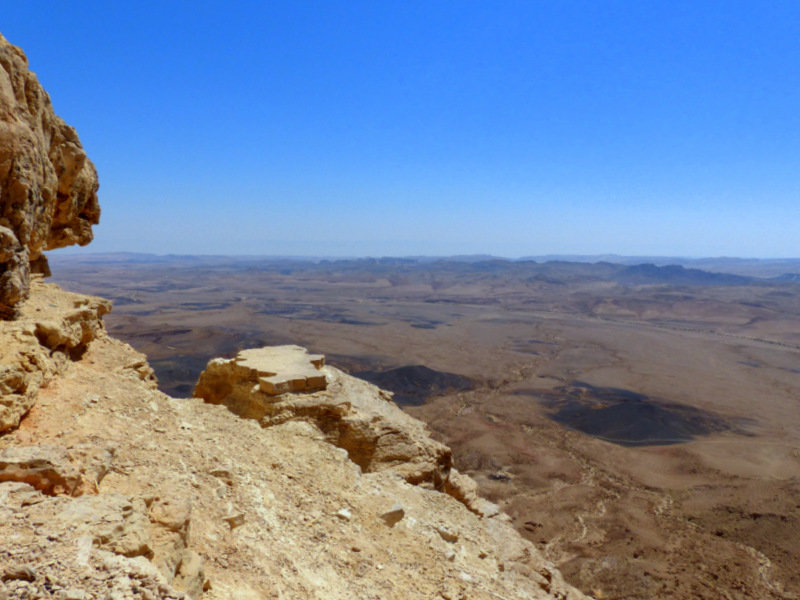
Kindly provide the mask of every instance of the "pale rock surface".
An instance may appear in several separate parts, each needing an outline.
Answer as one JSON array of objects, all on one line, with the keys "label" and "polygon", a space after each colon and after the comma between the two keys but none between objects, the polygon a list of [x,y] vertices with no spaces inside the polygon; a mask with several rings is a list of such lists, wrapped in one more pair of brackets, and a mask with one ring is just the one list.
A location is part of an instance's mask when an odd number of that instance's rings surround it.
[{"label": "pale rock surface", "polygon": [[49,274],[43,251],[75,244],[85,245],[92,240],[91,226],[98,223],[100,212],[97,196],[98,182],[95,168],[84,152],[76,132],[54,113],[49,97],[30,70],[24,53],[0,36],[0,318],[12,316],[18,303],[28,296],[31,271]]},{"label": "pale rock surface", "polygon": [[170,586],[156,567],[146,556],[150,549],[150,531],[144,503],[118,494],[105,494],[74,499],[67,497],[49,497],[23,482],[0,482],[0,598],[72,598],[80,600],[120,597],[179,599],[186,596]]},{"label": "pale rock surface", "polygon": [[[427,486],[450,494],[480,516],[491,517],[500,514],[497,506],[478,495],[476,482],[453,469],[450,449],[432,439],[426,426],[408,415],[390,400],[392,394],[362,380],[351,377],[330,366],[325,367],[323,355],[309,355],[305,349],[297,346],[275,346],[241,351],[233,360],[212,359],[200,377],[194,393],[208,402],[225,405],[238,416],[256,420],[265,427],[296,419],[312,422],[324,433],[329,442],[346,450],[350,459],[366,472],[392,469],[410,483]],[[326,381],[326,388],[313,393],[292,393],[276,394],[271,390],[267,392],[259,382],[262,373],[277,373],[279,378],[295,371],[293,364],[301,360],[308,369],[309,362]]]},{"label": "pale rock surface", "polygon": [[28,483],[37,489],[50,494],[73,494],[80,482],[80,474],[78,468],[69,460],[66,449],[58,446],[42,445],[35,446],[17,446],[0,450],[0,482],[7,481],[14,481]]},{"label": "pale rock surface", "polygon": [[238,367],[253,372],[257,379],[260,391],[270,395],[276,395],[288,392],[307,392],[325,389],[327,382],[325,375],[320,370],[324,364],[324,355],[309,354],[306,349],[295,345],[285,345],[242,350],[233,360]]},{"label": "pale rock surface", "polygon": [[[231,360],[213,359],[199,378],[194,395],[214,404],[224,404],[238,416],[255,420],[266,427],[297,419],[311,422],[322,431],[331,443],[346,450],[350,459],[366,472],[391,468],[411,483],[442,489],[448,480],[452,462],[450,449],[432,439],[424,424],[401,411],[391,400],[391,394],[329,366],[322,367],[324,359],[319,355],[307,355],[305,349],[295,346],[277,346],[243,351]],[[292,363],[299,356],[310,356],[320,365],[317,372],[326,379],[326,388],[315,392],[275,394],[271,391],[267,392],[259,385],[261,372],[285,373],[281,366]]]}]

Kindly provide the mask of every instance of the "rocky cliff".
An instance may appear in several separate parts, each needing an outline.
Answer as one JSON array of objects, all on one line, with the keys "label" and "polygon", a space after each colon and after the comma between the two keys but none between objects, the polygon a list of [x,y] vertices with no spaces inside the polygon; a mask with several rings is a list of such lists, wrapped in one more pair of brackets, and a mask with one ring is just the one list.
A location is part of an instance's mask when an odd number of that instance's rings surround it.
[{"label": "rocky cliff", "polygon": [[48,273],[47,264],[41,252],[74,244],[87,245],[92,239],[91,225],[98,223],[100,211],[97,196],[98,182],[95,168],[84,152],[76,132],[54,113],[49,97],[29,68],[24,53],[0,36],[0,318],[13,315],[19,302],[27,298],[31,271]]},{"label": "rocky cliff", "polygon": [[85,243],[91,236],[89,225],[97,220],[96,178],[72,131],[55,116],[19,50],[3,42],[0,55],[6,78],[2,79],[1,200],[4,267],[3,307],[14,319],[0,321],[0,598],[118,599],[395,598],[582,598],[540,554],[517,534],[497,508],[476,495],[474,482],[452,469],[450,449],[431,439],[424,425],[396,408],[387,392],[330,367],[297,347],[249,351],[231,360],[213,360],[197,385],[197,398],[172,398],[158,391],[145,357],[105,333],[101,318],[110,308],[108,301],[64,292],[29,274],[29,260],[41,266],[41,250],[69,243]]}]

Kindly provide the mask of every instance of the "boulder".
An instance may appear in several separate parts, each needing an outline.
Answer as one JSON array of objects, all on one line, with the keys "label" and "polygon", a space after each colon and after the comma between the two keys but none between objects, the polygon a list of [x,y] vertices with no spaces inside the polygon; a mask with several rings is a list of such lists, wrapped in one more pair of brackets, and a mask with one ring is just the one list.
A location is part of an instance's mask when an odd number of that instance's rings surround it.
[{"label": "boulder", "polygon": [[138,498],[131,498],[121,494],[100,494],[80,497],[64,503],[62,508],[55,515],[52,526],[55,532],[69,531],[79,536],[84,535],[91,537],[93,544],[98,547],[128,557],[152,555],[152,540],[145,502]]}]

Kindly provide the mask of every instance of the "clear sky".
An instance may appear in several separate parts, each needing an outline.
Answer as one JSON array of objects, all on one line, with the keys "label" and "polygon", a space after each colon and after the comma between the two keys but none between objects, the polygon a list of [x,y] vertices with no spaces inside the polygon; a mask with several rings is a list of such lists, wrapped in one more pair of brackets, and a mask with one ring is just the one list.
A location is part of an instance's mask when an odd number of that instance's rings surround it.
[{"label": "clear sky", "polygon": [[24,50],[60,115],[75,126],[100,175],[101,225],[89,250],[224,254],[389,255],[490,253],[510,257],[548,253],[800,257],[800,1],[738,1],[403,1],[76,2],[4,2],[1,32]]}]

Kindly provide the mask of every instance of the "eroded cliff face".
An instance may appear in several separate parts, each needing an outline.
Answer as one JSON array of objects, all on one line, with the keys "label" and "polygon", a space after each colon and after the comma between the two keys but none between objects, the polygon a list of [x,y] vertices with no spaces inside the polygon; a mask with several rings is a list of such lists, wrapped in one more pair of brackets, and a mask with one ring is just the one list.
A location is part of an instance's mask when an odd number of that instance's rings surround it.
[{"label": "eroded cliff face", "polygon": [[100,212],[97,196],[98,182],[95,167],[85,154],[76,132],[54,113],[49,97],[30,70],[24,53],[0,35],[0,319],[15,315],[17,304],[28,296],[31,272],[49,273],[43,251],[75,244],[84,245],[92,240],[91,226],[98,223]]}]

